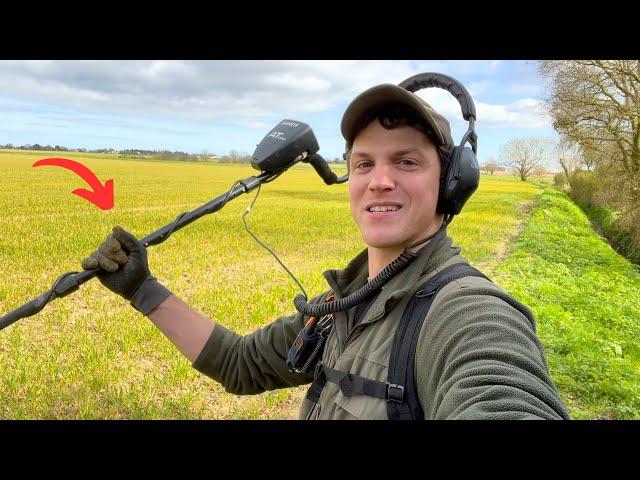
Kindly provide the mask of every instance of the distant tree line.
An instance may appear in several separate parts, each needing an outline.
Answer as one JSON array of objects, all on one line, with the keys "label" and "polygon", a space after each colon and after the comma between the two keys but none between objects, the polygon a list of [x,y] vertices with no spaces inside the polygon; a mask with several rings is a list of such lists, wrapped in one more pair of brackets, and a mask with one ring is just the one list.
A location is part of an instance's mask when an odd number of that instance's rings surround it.
[{"label": "distant tree line", "polygon": [[[230,150],[229,154],[221,156],[204,151],[198,154],[192,154],[180,151],[133,149],[116,150],[112,148],[90,149],[83,148],[73,149],[58,145],[53,146],[49,145],[32,144],[16,145],[9,143],[5,145],[0,145],[0,149],[34,150],[37,151],[55,151],[89,153],[118,154],[121,158],[128,157],[155,158],[155,159],[203,162],[201,161],[240,164],[250,164],[252,160],[252,156],[246,152],[242,152],[237,150]],[[329,164],[344,164],[345,161],[337,157],[332,160],[326,159]]]},{"label": "distant tree line", "polygon": [[497,171],[502,172],[506,170],[506,168],[498,163],[492,158],[487,159],[484,163],[480,165],[480,170],[492,175]]},{"label": "distant tree line", "polygon": [[233,164],[242,163],[250,163],[252,159],[251,155],[245,152],[241,152],[236,150],[230,150],[229,154],[221,156],[216,160],[222,163],[235,163]]},{"label": "distant tree line", "polygon": [[[251,163],[252,159],[251,155],[245,152],[241,152],[236,150],[231,150],[228,155],[225,155],[217,158],[216,160],[222,163]],[[337,157],[332,160],[330,159],[324,159],[330,164],[345,164],[345,161]]]},{"label": "distant tree line", "polygon": [[157,150],[135,149],[127,149],[119,150],[112,148],[89,149],[83,148],[73,149],[58,145],[53,146],[49,145],[32,144],[16,145],[9,143],[5,145],[0,145],[0,149],[30,150],[39,151],[54,151],[71,152],[90,153],[117,154],[121,157],[134,157],[151,158],[184,161],[220,161],[221,157],[206,152],[199,154],[192,154],[180,151]]},{"label": "distant tree line", "polygon": [[49,151],[82,151],[69,149],[63,146],[58,145],[52,146],[51,145],[29,144],[21,145],[19,146],[9,143],[5,145],[0,145],[0,149],[11,149],[26,150]]}]

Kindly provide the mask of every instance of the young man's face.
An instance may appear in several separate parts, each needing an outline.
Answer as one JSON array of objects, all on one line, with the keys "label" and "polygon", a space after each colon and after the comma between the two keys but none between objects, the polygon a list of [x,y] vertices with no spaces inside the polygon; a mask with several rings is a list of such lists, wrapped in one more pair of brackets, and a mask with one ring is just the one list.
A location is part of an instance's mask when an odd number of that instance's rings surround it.
[{"label": "young man's face", "polygon": [[[441,168],[437,148],[423,133],[413,127],[403,126],[387,130],[376,119],[355,137],[350,157],[349,189],[351,212],[368,246],[383,249],[400,249],[433,233],[442,225],[442,215],[436,213]],[[370,211],[373,206],[382,206],[384,211]],[[395,207],[389,211],[384,206]]]}]

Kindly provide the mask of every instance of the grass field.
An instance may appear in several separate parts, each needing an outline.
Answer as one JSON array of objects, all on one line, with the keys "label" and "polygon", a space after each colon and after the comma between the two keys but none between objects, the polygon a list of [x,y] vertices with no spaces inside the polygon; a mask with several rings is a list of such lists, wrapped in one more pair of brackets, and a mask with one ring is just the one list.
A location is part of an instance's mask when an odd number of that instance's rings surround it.
[{"label": "grass field", "polygon": [[[23,320],[0,332],[0,418],[289,418],[306,389],[281,390],[243,398],[226,393],[220,385],[196,372],[185,358],[145,318],[94,279],[70,296],[53,302],[37,315]],[[59,274],[80,269],[80,261],[98,245],[116,223],[140,237],[172,221],[178,213],[192,209],[226,191],[235,180],[258,173],[249,166],[123,160],[113,156],[60,154],[83,162],[102,180],[115,179],[115,208],[105,212],[69,192],[84,185],[82,180],[69,171],[53,167],[30,167],[36,160],[50,156],[55,152],[0,152],[0,266],[0,312],[6,313],[50,288]],[[293,300],[298,288],[274,259],[244,232],[241,216],[253,197],[253,192],[228,204],[222,211],[198,220],[160,245],[149,249],[149,262],[155,276],[188,303],[211,318],[240,333],[248,333],[282,315],[294,313]],[[342,267],[365,246],[349,213],[347,185],[326,186],[307,165],[299,165],[264,187],[247,221],[253,232],[276,252],[313,297],[326,288],[321,271]],[[507,253],[505,246],[528,215],[526,207],[543,192],[541,188],[507,177],[482,176],[480,188],[448,231],[470,262],[493,274]],[[544,346],[554,344],[550,327],[541,327]],[[521,293],[518,282],[505,274],[504,279],[510,290]]]}]

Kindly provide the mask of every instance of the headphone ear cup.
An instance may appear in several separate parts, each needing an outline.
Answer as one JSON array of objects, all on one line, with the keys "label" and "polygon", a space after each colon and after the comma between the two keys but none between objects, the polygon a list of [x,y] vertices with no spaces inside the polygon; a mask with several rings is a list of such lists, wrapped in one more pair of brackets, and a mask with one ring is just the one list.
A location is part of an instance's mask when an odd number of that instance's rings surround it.
[{"label": "headphone ear cup", "polygon": [[450,200],[451,196],[450,189],[447,188],[451,183],[452,172],[456,169],[455,165],[457,164],[459,155],[459,147],[454,147],[450,155],[446,171],[441,175],[437,208],[437,213],[450,214],[451,209]]},{"label": "headphone ear cup", "polygon": [[450,163],[446,173],[441,182],[437,210],[438,213],[454,215],[459,214],[462,208],[468,199],[478,187],[480,175],[477,159],[472,149],[468,147],[454,147],[451,157]]}]

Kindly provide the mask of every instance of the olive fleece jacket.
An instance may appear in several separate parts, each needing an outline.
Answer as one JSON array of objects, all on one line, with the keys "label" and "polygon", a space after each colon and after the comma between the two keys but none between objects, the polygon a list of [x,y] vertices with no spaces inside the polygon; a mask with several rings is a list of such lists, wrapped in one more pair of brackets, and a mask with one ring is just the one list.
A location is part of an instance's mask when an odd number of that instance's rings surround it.
[{"label": "olive fleece jacket", "polygon": [[[568,419],[569,415],[550,377],[543,348],[535,332],[535,319],[529,309],[484,278],[466,277],[450,282],[437,294],[422,327],[418,342],[414,370],[420,403],[427,419]],[[336,312],[334,327],[327,341],[321,361],[330,368],[385,382],[394,333],[409,299],[429,278],[449,265],[466,262],[445,231],[430,240],[412,263],[387,283],[357,326],[353,327],[355,306],[346,312]],[[287,354],[294,339],[308,317],[297,314],[284,316],[248,335],[240,336],[218,323],[192,367],[222,384],[228,392],[239,394],[256,394],[264,391],[311,383],[313,374],[289,374],[286,365]],[[316,406],[304,399],[299,418],[336,419],[387,419],[386,400],[365,396],[344,397],[337,384],[327,383]],[[364,285],[368,277],[368,257],[366,248],[352,260],[344,270],[327,270],[324,275],[336,298],[344,298]],[[311,303],[320,303],[329,291],[312,299]]]}]

